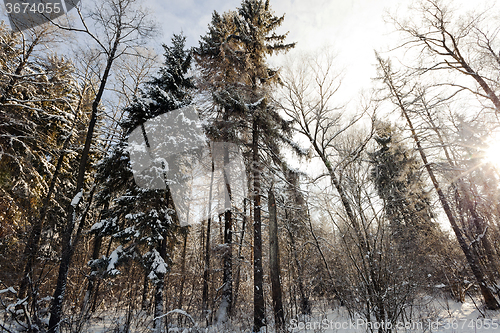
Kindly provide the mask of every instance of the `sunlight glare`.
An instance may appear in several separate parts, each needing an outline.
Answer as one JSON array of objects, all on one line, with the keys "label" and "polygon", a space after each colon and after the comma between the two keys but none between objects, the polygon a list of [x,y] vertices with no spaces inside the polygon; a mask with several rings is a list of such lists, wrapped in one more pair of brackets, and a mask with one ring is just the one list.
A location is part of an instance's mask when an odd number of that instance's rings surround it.
[{"label": "sunlight glare", "polygon": [[488,144],[487,148],[484,153],[484,158],[486,163],[488,163],[492,164],[492,166],[498,170],[500,170],[500,133],[496,133],[496,135],[492,136],[492,137]]}]

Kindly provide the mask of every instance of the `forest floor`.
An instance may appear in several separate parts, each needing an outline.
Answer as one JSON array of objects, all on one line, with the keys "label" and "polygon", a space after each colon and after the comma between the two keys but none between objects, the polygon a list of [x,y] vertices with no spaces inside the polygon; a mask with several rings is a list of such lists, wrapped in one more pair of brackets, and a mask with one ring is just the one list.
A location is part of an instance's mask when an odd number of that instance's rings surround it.
[{"label": "forest floor", "polygon": [[[420,306],[407,310],[406,317],[410,319],[392,325],[392,332],[419,333],[489,333],[500,332],[500,311],[487,311],[480,307],[478,301],[470,299],[463,303],[432,297],[423,297]],[[360,317],[355,316],[351,318],[347,310],[343,306],[333,309],[323,306],[316,306],[312,315],[305,318],[290,320],[287,324],[288,332],[297,333],[355,333],[378,332],[379,326],[388,324],[375,322],[368,322]],[[121,331],[119,327],[124,328],[126,321],[126,315],[116,315],[102,316],[95,319],[85,328],[85,332],[99,333],[116,332]],[[195,327],[191,324],[186,324],[189,328],[174,327],[169,329],[169,333],[190,333],[194,332],[212,333],[251,332],[241,328],[240,323],[232,326],[219,327],[213,326],[208,328],[202,327]],[[130,332],[152,332],[151,318],[143,318],[139,316],[131,320]],[[266,333],[275,333],[271,327]]]},{"label": "forest floor", "polygon": [[[480,306],[479,300],[470,298],[463,303],[456,302],[452,300],[427,296],[423,296],[419,303],[421,305],[406,310],[404,317],[409,319],[390,325],[385,323],[369,322],[358,316],[351,316],[345,307],[335,306],[320,302],[314,305],[313,315],[287,321],[288,333],[355,333],[378,332],[379,327],[391,327],[393,333],[500,333],[500,311],[489,311]],[[62,327],[62,332],[108,333],[115,332],[147,333],[154,332],[151,317],[139,312],[101,310],[97,313],[81,327],[77,325],[79,317],[67,318],[66,323]],[[196,323],[188,314],[181,310],[175,310],[168,313],[169,323],[169,333],[230,333],[235,332],[250,333],[249,325],[251,321],[251,313],[246,314],[241,320],[236,319],[222,326],[215,326],[205,327]],[[1,327],[7,328],[11,331],[16,326],[5,322],[0,318],[0,332],[4,332]],[[276,331],[270,326],[266,333],[272,333]],[[179,322],[179,318],[183,318],[182,322]]]},{"label": "forest floor", "polygon": [[422,305],[411,309],[407,309],[406,317],[411,319],[390,324],[375,322],[368,322],[359,316],[350,317],[347,310],[343,307],[328,311],[303,321],[291,321],[289,326],[294,333],[314,333],[318,332],[327,333],[354,333],[377,332],[380,327],[392,328],[392,332],[419,333],[489,333],[500,332],[500,311],[489,311],[475,305],[481,304],[475,300],[471,300],[461,303],[450,300],[424,297]]}]

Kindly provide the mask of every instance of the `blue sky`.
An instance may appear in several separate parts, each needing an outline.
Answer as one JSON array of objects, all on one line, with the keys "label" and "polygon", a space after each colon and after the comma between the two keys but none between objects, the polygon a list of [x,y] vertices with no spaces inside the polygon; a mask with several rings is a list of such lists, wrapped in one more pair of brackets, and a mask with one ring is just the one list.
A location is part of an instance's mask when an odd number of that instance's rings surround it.
[{"label": "blue sky", "polygon": [[[346,77],[344,86],[355,94],[360,89],[369,89],[371,78],[375,75],[374,64],[374,49],[384,50],[391,38],[387,34],[391,28],[384,23],[383,17],[386,9],[394,10],[398,7],[406,7],[412,0],[387,0],[383,1],[375,0],[312,0],[308,1],[300,0],[270,0],[271,7],[277,16],[285,13],[285,21],[279,32],[289,32],[289,42],[298,42],[294,52],[312,52],[326,45],[333,47],[338,55],[339,67],[345,67]],[[171,35],[183,31],[187,38],[188,45],[194,46],[198,44],[199,37],[205,34],[214,10],[220,13],[238,8],[241,0],[209,0],[205,1],[187,0],[180,1],[166,0],[148,0],[143,3],[151,8],[156,19],[160,24],[162,33],[161,42],[168,42]],[[279,63],[279,59],[272,62]]]},{"label": "blue sky", "polygon": [[[415,0],[308,0],[271,0],[270,4],[276,15],[285,14],[285,22],[278,32],[283,33],[289,31],[289,41],[298,42],[294,53],[307,52],[315,52],[323,46],[327,45],[332,47],[338,55],[339,68],[345,68],[344,89],[355,95],[362,89],[369,89],[372,79],[375,75],[374,60],[374,50],[383,51],[395,45],[395,35],[390,33],[394,29],[383,21],[386,11],[393,12],[397,11],[402,12]],[[238,8],[242,0],[142,0],[142,5],[150,10],[152,16],[157,22],[162,34],[153,43],[157,52],[162,52],[160,45],[169,42],[171,35],[183,31],[187,38],[188,46],[196,46],[200,36],[205,34],[214,10],[220,13]],[[0,20],[6,18],[3,8],[0,12]],[[453,3],[467,3],[466,0],[454,0]],[[279,59],[271,61],[279,65]],[[84,5],[86,1],[90,2],[95,0],[82,0]],[[489,0],[481,0],[482,4]]]},{"label": "blue sky", "polygon": [[[325,42],[330,41],[348,32],[353,34],[353,29],[361,31],[368,35],[376,33],[382,20],[381,16],[385,7],[398,2],[393,0],[386,1],[366,0],[338,0],[334,1],[316,0],[305,1],[289,0],[277,0],[269,2],[276,15],[285,14],[286,20],[281,30],[290,32],[290,40],[297,41],[303,46],[313,46]],[[221,12],[236,9],[240,4],[240,0],[214,0],[202,1],[186,0],[182,1],[162,0],[148,0],[143,3],[152,9],[157,20],[161,25],[165,38],[175,32],[178,33],[181,29],[188,37],[188,43],[195,45],[199,36],[205,33],[208,24],[214,10]]]},{"label": "blue sky", "polygon": [[[390,39],[386,34],[388,29],[383,20],[384,10],[389,9],[393,10],[399,6],[405,7],[413,0],[308,0],[271,0],[270,4],[276,15],[285,14],[285,22],[278,32],[283,33],[289,31],[289,41],[297,42],[296,52],[312,52],[325,45],[331,45],[338,53],[339,67],[345,67],[346,71],[345,85],[352,86],[349,90],[357,91],[354,85],[360,88],[367,88],[370,84],[370,80],[374,75],[374,49],[383,50]],[[197,45],[200,36],[205,34],[214,10],[220,13],[238,8],[242,0],[142,0],[142,5],[150,10],[152,16],[157,22],[162,34],[153,43],[157,52],[162,52],[160,45],[164,43],[168,43],[173,33],[185,32],[189,46]],[[3,8],[0,12],[0,20],[6,18]],[[82,0],[84,6],[94,0]]]}]

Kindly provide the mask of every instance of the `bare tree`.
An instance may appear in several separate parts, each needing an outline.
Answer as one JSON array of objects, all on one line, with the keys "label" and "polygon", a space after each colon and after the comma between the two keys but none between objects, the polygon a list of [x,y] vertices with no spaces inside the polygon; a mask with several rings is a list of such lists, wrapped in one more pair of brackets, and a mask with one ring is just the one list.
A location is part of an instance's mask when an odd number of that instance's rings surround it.
[{"label": "bare tree", "polygon": [[[488,134],[491,126],[487,120],[492,118],[480,110],[477,114],[472,114],[465,120],[454,112],[450,97],[444,97],[440,95],[432,96],[429,88],[418,87],[415,91],[416,96],[415,105],[419,111],[415,113],[416,119],[420,118],[422,131],[434,135],[427,135],[423,133],[426,137],[427,145],[439,147],[447,163],[439,169],[445,178],[450,179],[450,187],[454,194],[456,206],[454,210],[460,213],[462,221],[468,220],[467,226],[463,225],[462,230],[472,246],[476,248],[477,252],[484,254],[481,259],[497,295],[499,291],[494,282],[498,277],[499,270],[497,251],[492,244],[492,236],[495,230],[486,217],[491,210],[478,203],[486,199],[477,193],[482,192],[481,180],[486,178],[491,169],[482,159],[467,158],[466,156],[476,155],[483,148],[483,139],[476,140],[476,136],[481,138]],[[442,114],[449,115],[452,122],[443,120]],[[479,147],[475,141],[479,141]]]},{"label": "bare tree", "polygon": [[[342,273],[334,277],[344,304],[351,313],[358,313],[368,320],[386,321],[394,324],[403,318],[402,314],[413,304],[418,284],[411,269],[422,269],[408,259],[412,256],[394,246],[396,240],[390,232],[389,224],[383,213],[383,205],[377,195],[371,179],[371,167],[368,162],[367,150],[363,150],[355,161],[343,167],[342,173],[344,194],[348,199],[356,219],[355,224],[347,214],[337,190],[332,186],[331,191],[325,190],[320,195],[311,195],[310,208],[322,213],[333,225],[336,236],[324,239],[321,232],[310,223],[311,232],[314,236],[315,247],[323,252],[324,261],[328,261],[329,266]],[[339,150],[339,156],[350,156],[363,142],[370,130],[356,128],[358,132],[350,131],[348,136],[338,138],[335,142]],[[334,252],[333,256],[338,257],[338,262],[326,256],[326,248]],[[379,328],[377,332],[389,332],[388,328]]]},{"label": "bare tree", "polygon": [[[478,180],[486,178],[490,171],[485,170],[484,162],[470,157],[480,150],[473,142],[482,132],[486,133],[493,127],[488,122],[497,123],[499,110],[498,83],[498,74],[500,63],[498,53],[498,31],[493,14],[496,10],[495,6],[487,7],[481,13],[477,10],[460,15],[451,2],[436,0],[421,0],[412,10],[412,19],[391,18],[393,22],[404,38],[399,47],[407,52],[415,49],[413,64],[407,72],[407,91],[413,90],[411,95],[413,99],[408,115],[428,158],[432,160],[432,153],[441,154],[445,162],[433,167],[436,177],[442,176],[441,186],[447,185],[453,196],[449,196],[448,202],[464,238],[469,244],[470,250],[476,254],[476,263],[481,267],[491,289],[499,293],[495,282],[498,278],[498,249],[492,245],[494,228],[490,225],[488,219],[491,209],[481,207],[485,197],[478,195]],[[464,111],[462,101],[457,105],[456,101],[460,93],[465,91],[473,93],[474,99],[465,100],[473,106]],[[422,87],[422,82],[429,78],[426,88]],[[420,82],[410,84],[410,77]],[[494,115],[488,112],[489,108],[494,110]],[[400,79],[396,84],[402,87]],[[480,111],[473,110],[477,106]]]},{"label": "bare tree", "polygon": [[69,268],[74,251],[85,222],[84,215],[80,218],[78,227],[74,235],[77,220],[76,215],[84,190],[85,173],[88,167],[87,163],[99,114],[99,107],[109,78],[111,74],[113,64],[116,59],[125,54],[131,54],[137,44],[152,36],[155,31],[155,26],[147,20],[147,13],[139,7],[135,0],[111,0],[97,4],[89,16],[93,20],[93,24],[101,31],[91,32],[83,16],[81,8],[77,7],[77,12],[84,28],[75,28],[62,25],[52,22],[61,29],[85,34],[95,43],[104,57],[106,65],[100,77],[99,86],[92,104],[92,112],[87,130],[85,144],[80,159],[74,198],[67,208],[67,221],[62,238],[62,253],[56,287],[53,296],[49,326],[49,332],[54,333],[58,332],[62,313],[62,307],[66,286],[66,282]]},{"label": "bare tree", "polygon": [[159,63],[158,55],[154,51],[144,47],[135,47],[131,54],[125,54],[115,60],[114,67],[114,72],[106,89],[108,97],[103,100],[103,104],[108,111],[100,129],[104,136],[105,144],[109,144],[120,136],[119,129],[119,123],[123,118],[125,107],[131,105],[136,97],[140,95],[140,90],[143,85],[151,80],[151,75],[158,69]]},{"label": "bare tree", "polygon": [[406,21],[396,18],[391,18],[397,29],[404,34],[405,38],[402,47],[407,49],[412,48],[418,49],[421,62],[417,68],[420,73],[431,71],[443,71],[452,70],[456,73],[470,77],[478,84],[477,88],[461,84],[454,80],[443,81],[441,78],[439,84],[454,86],[462,90],[467,90],[482,98],[490,101],[493,105],[496,114],[500,113],[500,100],[498,94],[498,71],[500,67],[500,59],[497,42],[499,32],[498,28],[492,30],[488,28],[488,19],[493,20],[490,16],[493,8],[487,8],[481,13],[470,14],[466,16],[457,16],[451,8],[451,2],[447,3],[441,0],[421,0],[412,12],[414,17],[418,17],[418,22],[411,20]]},{"label": "bare tree", "polygon": [[412,104],[412,98],[411,93],[406,92],[405,89],[409,89],[406,85],[407,82],[403,79],[399,79],[392,70],[390,62],[382,59],[377,55],[379,64],[380,78],[387,87],[391,99],[403,116],[410,131],[420,156],[435,189],[438,195],[439,200],[455,234],[457,240],[478,283],[486,305],[490,309],[499,309],[499,304],[489,288],[484,272],[480,264],[479,257],[477,253],[467,242],[459,225],[446,196],[428,158],[412,120],[410,115]]},{"label": "bare tree", "polygon": [[[292,66],[286,67],[283,76],[283,89],[277,101],[284,112],[294,121],[296,131],[306,137],[310,143],[314,152],[318,156],[325,167],[332,186],[336,189],[341,199],[342,205],[356,232],[360,232],[359,222],[342,183],[342,169],[358,157],[371,137],[370,133],[351,154],[337,160],[335,142],[365,115],[366,111],[359,112],[346,122],[343,119],[342,107],[334,106],[334,97],[340,87],[340,74],[335,73],[335,60],[333,56],[328,54],[324,57],[300,59],[301,63],[295,70]],[[369,252],[369,247],[364,237],[357,235],[363,252]]]},{"label": "bare tree", "polygon": [[[374,117],[368,117],[368,129],[355,131],[354,125],[367,114],[368,107],[364,108],[347,121],[343,120],[342,108],[332,106],[340,84],[339,76],[334,73],[334,58],[327,56],[322,59],[316,58],[302,59],[296,69],[288,67],[283,74],[283,89],[278,98],[278,102],[283,110],[294,122],[296,130],[307,138],[313,151],[320,159],[326,170],[325,176],[329,178],[331,186],[336,192],[340,200],[341,213],[328,210],[332,221],[341,234],[341,241],[347,259],[352,265],[353,280],[358,281],[364,303],[363,312],[367,319],[374,315],[377,320],[389,320],[394,323],[400,314],[404,303],[411,294],[411,290],[401,284],[402,276],[390,275],[395,255],[389,248],[389,239],[386,234],[386,226],[372,199],[374,195],[368,176],[368,168],[363,161],[366,147],[374,133]],[[353,291],[342,296],[342,301],[352,306],[357,304],[353,295],[360,295]],[[327,268],[329,266],[312,226],[310,227],[313,237]],[[395,284],[401,287],[396,289],[390,287]]]}]

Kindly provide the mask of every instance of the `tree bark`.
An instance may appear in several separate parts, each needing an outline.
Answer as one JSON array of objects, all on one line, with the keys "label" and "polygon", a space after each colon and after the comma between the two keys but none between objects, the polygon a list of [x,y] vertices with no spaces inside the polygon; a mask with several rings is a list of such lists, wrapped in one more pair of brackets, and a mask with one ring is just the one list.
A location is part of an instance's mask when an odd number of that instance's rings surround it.
[{"label": "tree bark", "polygon": [[184,288],[186,277],[186,255],[187,243],[188,233],[186,230],[186,232],[183,236],[183,243],[181,265],[181,282],[179,288],[179,294],[177,307],[178,309],[182,309],[183,298]]},{"label": "tree bark", "polygon": [[144,274],[143,286],[142,291],[141,310],[144,311],[148,310],[149,305],[148,301],[149,285],[148,273],[146,271]]},{"label": "tree bark", "polygon": [[[96,285],[97,276],[97,272],[91,270],[88,280],[87,288],[85,294],[84,299],[82,303],[78,325],[78,333],[81,330],[85,322],[89,317],[89,309],[92,302],[92,298]],[[101,235],[95,235],[94,240],[92,254],[92,260],[98,259],[100,251],[102,244],[102,239]]]},{"label": "tree bark", "polygon": [[277,215],[276,200],[272,189],[270,189],[268,195],[269,226],[270,257],[269,261],[270,269],[270,276],[272,288],[272,298],[275,322],[275,326],[276,332],[284,332],[284,316],[282,300],[282,293],[280,277],[280,266],[279,245],[278,234]]},{"label": "tree bark", "polygon": [[229,176],[226,169],[229,164],[229,151],[228,144],[224,142],[224,168],[223,172],[224,178],[224,182],[227,193],[225,197],[224,228],[224,243],[223,276],[222,303],[221,301],[221,319],[224,321],[231,316],[233,299],[232,288],[233,283],[232,264],[232,210],[231,212],[232,207],[231,200],[232,200],[231,189],[229,180]]},{"label": "tree bark", "polygon": [[261,218],[261,198],[260,189],[261,191],[260,173],[259,146],[258,148],[259,138],[259,134],[258,117],[254,117],[252,133],[253,167],[254,213],[254,256],[253,260],[254,266],[254,323],[253,332],[260,332],[261,328],[266,325],[265,320],[265,307],[263,289],[262,247]]},{"label": "tree bark", "polygon": [[211,163],[212,167],[209,194],[209,200],[207,212],[207,225],[205,247],[205,261],[203,279],[202,304],[202,312],[206,319],[207,325],[209,325],[208,305],[209,297],[209,288],[210,266],[210,252],[211,248],[210,244],[211,232],[211,222],[212,196],[214,177],[214,170],[215,170],[213,158],[212,156],[212,161]]},{"label": "tree bark", "polygon": [[290,185],[289,189],[291,198],[291,204],[286,205],[285,212],[285,218],[286,222],[285,226],[290,240],[290,247],[297,274],[297,286],[299,291],[300,303],[300,313],[306,315],[311,315],[311,307],[309,299],[305,291],[302,266],[300,262],[297,247],[295,234],[301,229],[297,229],[299,225],[303,225],[302,221],[304,218],[304,212],[306,203],[302,195],[298,189],[299,187],[299,180],[298,175],[294,173],[284,164],[282,164],[285,176]]},{"label": "tree bark", "polygon": [[[290,240],[290,244],[292,255],[294,259],[295,265],[297,272],[297,285],[299,290],[300,302],[300,312],[305,315],[311,315],[311,308],[310,303],[305,291],[302,273],[302,266],[300,262],[298,257],[297,248],[296,244],[295,237],[292,231],[288,226],[287,230]],[[288,219],[288,213],[285,210],[286,216]]]},{"label": "tree bark", "polygon": [[[167,318],[163,318],[164,310],[164,303],[163,299],[165,283],[165,273],[157,273],[158,280],[155,286],[155,292],[154,301],[155,305],[154,312],[154,317],[153,326],[155,331],[159,333],[163,333],[163,323]],[[159,246],[158,251],[162,259],[165,261],[167,256],[167,240],[168,236],[164,235],[162,242]]]},{"label": "tree bark", "polygon": [[233,304],[232,306],[234,310],[234,308],[237,302],[238,295],[239,291],[240,282],[241,262],[241,254],[245,232],[247,217],[247,213],[246,198],[244,198],[243,201],[243,219],[242,223],[240,239],[237,258],[240,262],[237,269],[235,285],[234,291]]}]

